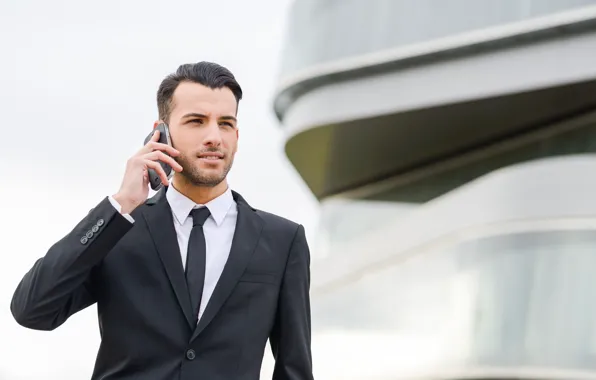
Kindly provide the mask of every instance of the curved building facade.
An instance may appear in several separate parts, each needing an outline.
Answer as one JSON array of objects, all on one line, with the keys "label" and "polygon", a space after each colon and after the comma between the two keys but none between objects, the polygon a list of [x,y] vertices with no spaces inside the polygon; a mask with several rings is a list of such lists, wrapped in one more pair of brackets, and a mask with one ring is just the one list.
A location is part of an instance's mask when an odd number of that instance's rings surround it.
[{"label": "curved building facade", "polygon": [[596,379],[596,326],[589,278],[596,269],[596,256],[592,255],[596,233],[596,121],[596,0],[366,0],[295,0],[290,15],[290,23],[274,108],[287,137],[285,147],[287,156],[321,204],[322,217],[319,235],[312,252],[313,352],[317,379],[479,379],[483,378]]},{"label": "curved building facade", "polygon": [[592,201],[596,186],[594,177],[586,174],[596,170],[596,158],[586,154],[563,159],[543,159],[498,170],[430,202],[393,223],[382,225],[352,241],[337,246],[334,255],[315,261],[312,272],[313,347],[318,379],[596,379],[596,309],[591,286],[596,260],[596,204]]}]

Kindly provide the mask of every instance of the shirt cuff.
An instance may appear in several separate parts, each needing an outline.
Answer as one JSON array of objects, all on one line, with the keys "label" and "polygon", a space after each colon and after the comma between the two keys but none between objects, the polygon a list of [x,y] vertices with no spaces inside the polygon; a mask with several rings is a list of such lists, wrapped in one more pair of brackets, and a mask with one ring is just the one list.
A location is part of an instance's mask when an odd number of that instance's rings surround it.
[{"label": "shirt cuff", "polygon": [[128,214],[122,214],[121,211],[122,208],[120,204],[111,196],[108,196],[109,200],[113,207],[125,218],[130,222],[133,223],[136,221]]}]

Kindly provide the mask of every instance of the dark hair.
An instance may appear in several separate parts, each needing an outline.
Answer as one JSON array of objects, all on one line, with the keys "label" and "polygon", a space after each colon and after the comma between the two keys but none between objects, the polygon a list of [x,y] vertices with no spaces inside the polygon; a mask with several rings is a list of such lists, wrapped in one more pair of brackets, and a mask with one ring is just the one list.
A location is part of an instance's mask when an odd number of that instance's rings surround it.
[{"label": "dark hair", "polygon": [[172,107],[173,94],[180,83],[185,82],[194,82],[213,89],[217,89],[225,87],[229,88],[234,95],[238,104],[242,97],[242,89],[231,72],[226,68],[213,62],[199,62],[192,64],[184,64],[178,67],[176,72],[167,76],[160,84],[157,94],[157,101],[159,117],[163,121],[168,122]]}]

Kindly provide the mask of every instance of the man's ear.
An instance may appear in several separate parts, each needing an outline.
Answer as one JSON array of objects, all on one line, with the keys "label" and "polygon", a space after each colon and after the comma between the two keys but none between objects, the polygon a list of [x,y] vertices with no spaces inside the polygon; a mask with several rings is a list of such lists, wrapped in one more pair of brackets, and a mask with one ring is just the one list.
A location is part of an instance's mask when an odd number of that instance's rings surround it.
[{"label": "man's ear", "polygon": [[161,120],[157,120],[159,121],[155,121],[154,124],[153,128],[155,129],[157,126],[158,125],[162,123],[166,123]]},{"label": "man's ear", "polygon": [[237,153],[238,149],[239,132],[238,128],[236,128],[236,129],[236,133],[237,141],[234,153]]}]

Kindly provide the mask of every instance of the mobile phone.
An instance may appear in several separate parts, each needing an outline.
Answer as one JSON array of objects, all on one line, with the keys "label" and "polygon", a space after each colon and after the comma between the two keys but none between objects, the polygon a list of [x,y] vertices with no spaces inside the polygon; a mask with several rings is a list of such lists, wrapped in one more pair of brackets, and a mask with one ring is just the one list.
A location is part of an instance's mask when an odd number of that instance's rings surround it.
[{"label": "mobile phone", "polygon": [[[154,129],[145,139],[144,144],[145,146],[149,141],[157,129],[161,133],[157,142],[168,145],[172,146],[168,125],[164,123],[159,123]],[[161,178],[153,168],[148,170],[149,184],[154,191],[160,190],[163,185]],[[168,178],[168,180],[172,177],[173,173],[174,173],[171,166],[161,161],[158,161]],[[167,154],[166,152],[163,153]]]}]

